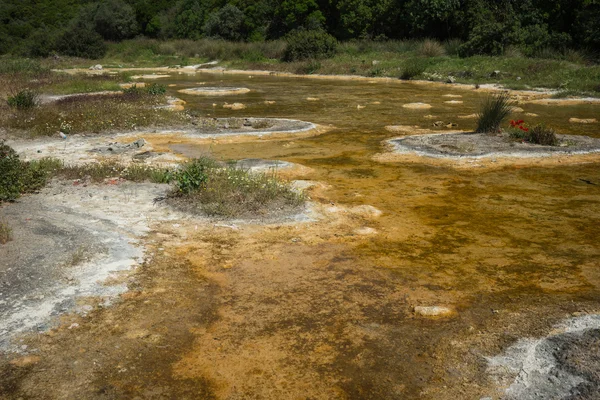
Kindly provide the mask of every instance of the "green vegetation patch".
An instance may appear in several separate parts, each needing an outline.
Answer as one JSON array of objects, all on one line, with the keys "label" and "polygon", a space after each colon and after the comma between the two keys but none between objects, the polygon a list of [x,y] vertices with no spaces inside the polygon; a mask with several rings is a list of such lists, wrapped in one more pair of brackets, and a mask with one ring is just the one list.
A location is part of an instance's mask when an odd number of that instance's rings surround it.
[{"label": "green vegetation patch", "polygon": [[187,114],[174,112],[155,108],[166,103],[164,96],[155,96],[144,93],[126,94],[117,93],[113,95],[101,96],[79,96],[67,98],[49,104],[45,104],[28,111],[14,110],[7,107],[0,109],[0,125],[4,126],[10,133],[24,136],[46,136],[55,135],[61,132],[66,134],[81,133],[96,133],[120,130],[131,130],[141,127],[170,127],[183,126],[188,120]]},{"label": "green vegetation patch", "polygon": [[235,217],[261,217],[288,213],[302,206],[305,201],[304,196],[291,188],[289,184],[279,179],[275,174],[257,173],[231,166],[223,166],[208,158],[200,158],[183,165],[181,169],[177,171],[174,178],[175,188],[169,195],[169,201],[178,207],[187,211],[209,216],[230,218]]},{"label": "green vegetation patch", "polygon": [[31,109],[37,106],[39,101],[39,97],[37,93],[33,91],[28,89],[24,89],[13,95],[7,98],[7,103],[9,107],[15,108],[21,110],[26,110]]},{"label": "green vegetation patch", "polygon": [[2,141],[0,141],[0,203],[4,201],[15,201],[21,194],[35,192],[39,190],[45,186],[52,173],[62,165],[59,161],[52,159],[42,159],[38,161],[25,162],[21,160],[16,152]]},{"label": "green vegetation patch", "polygon": [[0,221],[0,244],[5,244],[12,240],[12,230],[10,226],[5,222],[1,220]]},{"label": "green vegetation patch", "polygon": [[534,144],[551,146],[555,146],[559,145],[559,140],[554,129],[550,128],[543,124],[538,124],[532,127],[528,127],[524,120],[510,120],[510,127],[508,131],[511,138]]}]

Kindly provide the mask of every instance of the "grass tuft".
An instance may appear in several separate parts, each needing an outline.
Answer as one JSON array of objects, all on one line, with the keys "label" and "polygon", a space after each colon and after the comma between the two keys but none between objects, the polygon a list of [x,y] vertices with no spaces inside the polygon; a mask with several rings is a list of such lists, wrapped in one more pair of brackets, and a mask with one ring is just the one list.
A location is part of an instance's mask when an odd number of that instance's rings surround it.
[{"label": "grass tuft", "polygon": [[511,129],[509,132],[511,138],[516,139],[522,140],[532,144],[555,146],[559,145],[559,140],[554,129],[547,127],[543,124],[538,124],[533,127],[526,129]]},{"label": "grass tuft", "polygon": [[12,234],[12,230],[10,226],[5,222],[1,220],[0,221],[0,244],[5,244],[13,239]]},{"label": "grass tuft", "polygon": [[401,70],[400,79],[405,80],[409,80],[417,77],[422,74],[426,70],[427,66],[427,62],[425,60],[418,58],[407,59]]},{"label": "grass tuft", "polygon": [[503,122],[511,113],[515,103],[511,100],[509,94],[506,92],[503,93],[489,96],[484,102],[478,115],[477,127],[475,131],[477,133],[494,133],[499,131]]},{"label": "grass tuft", "polygon": [[430,39],[425,39],[419,46],[417,52],[420,55],[426,57],[440,57],[446,55],[446,51],[443,45],[436,40]]},{"label": "grass tuft", "polygon": [[11,96],[9,96],[7,100],[7,104],[11,107],[16,108],[20,110],[27,110],[32,109],[38,105],[39,101],[39,97],[37,93],[33,91],[28,89],[24,89]]}]

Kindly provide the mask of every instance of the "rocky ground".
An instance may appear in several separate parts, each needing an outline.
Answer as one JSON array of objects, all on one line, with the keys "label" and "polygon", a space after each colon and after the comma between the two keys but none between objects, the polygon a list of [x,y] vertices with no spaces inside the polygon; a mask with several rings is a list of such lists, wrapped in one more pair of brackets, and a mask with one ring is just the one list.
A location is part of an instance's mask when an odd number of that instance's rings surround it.
[{"label": "rocky ground", "polygon": [[600,152],[600,139],[591,138],[586,136],[564,135],[557,135],[559,142],[558,146],[538,145],[516,140],[511,138],[506,134],[487,134],[464,132],[414,135],[388,140],[397,153],[416,153],[423,156],[456,158],[457,157],[536,157],[549,156],[553,154],[586,154]]}]

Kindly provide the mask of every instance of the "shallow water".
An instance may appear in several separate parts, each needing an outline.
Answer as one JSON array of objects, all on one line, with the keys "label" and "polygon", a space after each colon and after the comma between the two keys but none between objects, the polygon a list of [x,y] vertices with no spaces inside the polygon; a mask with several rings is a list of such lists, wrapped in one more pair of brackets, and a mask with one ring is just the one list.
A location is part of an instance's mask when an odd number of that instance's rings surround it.
[{"label": "shallow water", "polygon": [[[597,163],[541,168],[504,168],[497,170],[460,170],[423,164],[385,164],[371,160],[375,154],[382,151],[382,140],[395,136],[384,129],[385,125],[414,125],[429,129],[432,121],[423,116],[436,115],[435,120],[459,123],[459,129],[473,129],[474,120],[461,120],[456,116],[475,113],[486,94],[481,92],[399,82],[368,82],[199,74],[195,76],[176,76],[167,83],[177,85],[173,90],[196,86],[248,87],[252,91],[247,94],[220,97],[178,95],[188,102],[187,108],[214,117],[242,116],[294,118],[336,127],[325,134],[311,138],[246,143],[212,144],[179,143],[176,150],[189,157],[210,153],[221,159],[260,158],[286,160],[313,168],[308,179],[324,182],[331,186],[326,195],[331,202],[350,206],[368,204],[383,211],[383,217],[372,224],[384,233],[365,241],[357,247],[358,257],[390,269],[421,285],[451,287],[458,297],[467,297],[475,293],[523,288],[567,292],[596,290],[598,282],[590,282],[581,271],[581,265],[598,266],[600,227],[600,170]],[[570,117],[587,118],[597,117],[600,105],[556,106],[523,104],[524,111],[539,114],[538,118],[517,117],[550,125],[560,133],[600,137],[598,124],[581,125],[567,122]],[[425,102],[434,106],[428,110],[412,110],[401,108],[403,103]],[[221,107],[224,103],[243,102],[248,109],[235,112]],[[443,102],[458,99],[465,103],[449,105]],[[461,95],[461,98],[444,97],[445,94]],[[264,101],[276,101],[269,106]]]},{"label": "shallow water", "polygon": [[[372,205],[383,212],[382,217],[358,222],[378,231],[376,235],[360,237],[345,233],[343,256],[352,260],[354,269],[373,268],[392,272],[395,289],[409,305],[449,305],[459,309],[459,317],[449,321],[425,322],[413,319],[403,320],[400,332],[410,344],[434,347],[448,359],[460,364],[460,352],[455,354],[444,339],[461,337],[481,351],[495,351],[519,337],[545,335],[552,325],[572,312],[597,310],[600,282],[600,170],[598,162],[540,167],[509,166],[493,169],[459,169],[427,163],[379,163],[372,157],[383,150],[382,141],[395,136],[384,129],[385,125],[413,125],[429,129],[433,121],[455,122],[464,130],[474,129],[475,121],[456,117],[476,113],[485,92],[402,82],[321,80],[225,75],[200,75],[176,76],[168,81],[175,90],[196,85],[243,87],[251,89],[249,94],[219,97],[177,95],[188,102],[187,108],[212,117],[244,116],[294,118],[334,127],[326,134],[309,138],[244,143],[198,144],[188,141],[172,147],[188,158],[209,153],[221,159],[259,158],[285,160],[312,168],[312,172],[301,177],[330,185],[319,200],[345,206]],[[513,116],[532,123],[543,122],[564,134],[600,136],[599,124],[582,125],[569,123],[569,118],[596,118],[600,105],[554,106],[523,104],[526,113],[536,113],[540,117]],[[419,352],[413,349],[408,357],[416,357],[424,366],[436,364],[433,350]],[[407,393],[422,393],[423,383],[406,371]],[[404,103],[424,102],[434,106],[426,111],[401,108]],[[242,102],[248,107],[244,110],[232,111],[221,107],[225,103]],[[446,104],[450,100],[462,100],[464,104]],[[419,367],[417,374],[426,374],[426,367]],[[461,98],[444,97],[445,94],[461,95]],[[471,336],[473,328],[482,336]]]}]

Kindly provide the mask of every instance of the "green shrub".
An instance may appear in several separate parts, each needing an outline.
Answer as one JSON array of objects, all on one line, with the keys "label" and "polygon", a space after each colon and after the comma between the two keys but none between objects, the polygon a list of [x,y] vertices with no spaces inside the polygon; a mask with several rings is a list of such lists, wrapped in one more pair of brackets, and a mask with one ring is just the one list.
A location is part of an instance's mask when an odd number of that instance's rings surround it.
[{"label": "green shrub", "polygon": [[134,98],[145,95],[149,95],[153,96],[164,95],[166,92],[166,86],[162,84],[153,83],[145,87],[139,87],[135,84],[127,88],[122,89],[123,94],[129,97]]},{"label": "green shrub", "polygon": [[18,155],[13,149],[2,141],[0,141],[0,202],[5,201],[12,201],[19,197],[21,186],[21,181],[22,165]]},{"label": "green shrub", "polygon": [[232,4],[228,4],[209,15],[206,22],[203,27],[204,32],[207,37],[219,38],[224,40],[237,41],[241,40],[245,36],[244,29],[244,22],[245,16],[243,12]]},{"label": "green shrub", "polygon": [[489,96],[484,102],[478,115],[477,127],[475,132],[480,133],[493,133],[499,130],[503,122],[511,113],[514,106],[514,102],[510,98],[509,94],[505,92],[501,93],[501,94]]},{"label": "green shrub", "polygon": [[542,124],[538,124],[532,128],[525,127],[522,120],[517,121],[511,121],[511,127],[509,130],[509,134],[511,138],[525,141],[529,143],[542,145],[557,146],[559,141],[554,130]]},{"label": "green shrub", "polygon": [[182,168],[175,173],[174,180],[179,192],[186,194],[197,191],[203,187],[208,179],[208,169],[216,167],[213,161],[207,158],[199,158],[186,163]]},{"label": "green shrub", "polygon": [[459,49],[459,56],[466,57],[477,55],[501,55],[507,46],[517,42],[516,34],[514,25],[510,23],[487,22],[479,24],[472,29],[468,41],[462,44]]},{"label": "green shrub", "polygon": [[284,61],[293,61],[309,59],[331,58],[337,53],[337,41],[334,37],[323,31],[317,30],[306,31],[306,30],[292,32],[286,37],[287,45],[283,57]]},{"label": "green shrub", "polygon": [[12,230],[9,225],[5,222],[1,220],[0,221],[0,244],[5,244],[10,241],[12,240]]},{"label": "green shrub", "polygon": [[27,162],[22,162],[19,158],[18,154],[1,140],[0,145],[0,202],[7,201],[13,201],[19,197],[21,193],[28,193],[37,191],[45,186],[51,172],[62,165],[59,160],[51,159],[42,159],[37,161]]},{"label": "green shrub", "polygon": [[101,58],[106,54],[107,48],[102,37],[90,28],[82,25],[75,25],[69,29],[58,39],[57,48],[60,53],[65,55],[93,59],[97,59]]},{"label": "green shrub", "polygon": [[32,109],[37,105],[38,101],[38,95],[31,90],[26,89],[19,92],[12,96],[8,96],[7,102],[10,107],[16,108],[22,110]]},{"label": "green shrub", "polygon": [[154,83],[153,83],[146,87],[146,92],[150,95],[164,95],[166,92],[166,86],[162,84]]},{"label": "green shrub", "polygon": [[43,159],[27,162],[22,162],[22,170],[20,178],[20,193],[32,193],[41,190],[47,183],[53,172],[62,167],[62,162],[59,160],[51,158],[43,158]]},{"label": "green shrub", "polygon": [[549,128],[542,124],[538,124],[526,132],[525,139],[527,141],[534,144],[554,146],[558,145],[558,139],[555,132],[552,128]]},{"label": "green shrub", "polygon": [[443,43],[446,54],[450,56],[458,56],[460,47],[462,45],[462,41],[458,39],[450,39]]},{"label": "green shrub", "polygon": [[431,39],[425,39],[419,46],[417,51],[419,55],[427,57],[437,57],[444,56],[446,53],[445,48],[438,41]]},{"label": "green shrub", "polygon": [[425,60],[417,58],[412,58],[405,61],[404,65],[401,70],[400,79],[405,80],[409,80],[414,78],[420,75],[425,71],[427,67],[427,63]]},{"label": "green shrub", "polygon": [[122,89],[123,94],[126,96],[133,97],[141,96],[143,93],[143,88],[137,86],[137,84],[133,84],[132,86],[128,87]]},{"label": "green shrub", "polygon": [[100,2],[99,1],[97,6],[91,6],[89,10],[83,10],[85,15],[84,18],[94,26],[94,30],[101,35],[105,40],[117,41],[133,37],[138,33],[139,29],[137,24],[135,11],[132,7],[122,0],[105,0]]},{"label": "green shrub", "polygon": [[[285,210],[289,210],[304,204],[304,196],[291,189],[286,183],[281,181],[273,174],[254,173],[232,166],[221,166],[211,159],[206,158],[193,161],[185,166],[175,178],[178,189],[169,195],[176,205],[189,211],[196,212],[211,216],[226,217],[255,216]],[[191,174],[194,181],[190,186],[188,182]],[[190,190],[181,190],[182,186]],[[181,174],[186,171],[186,175]]]}]

